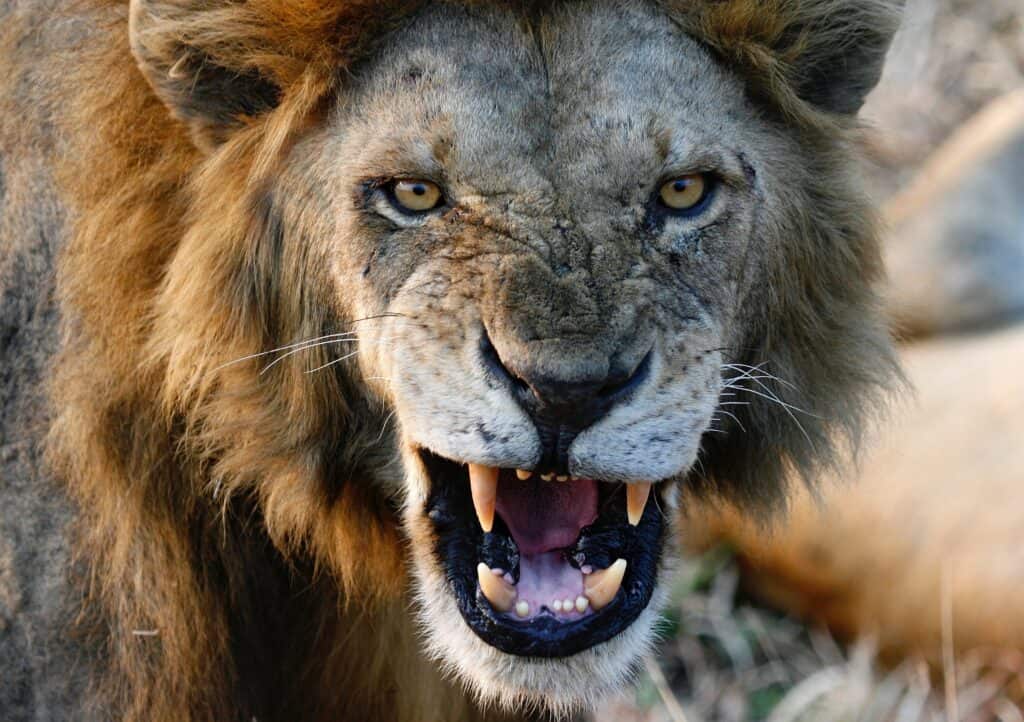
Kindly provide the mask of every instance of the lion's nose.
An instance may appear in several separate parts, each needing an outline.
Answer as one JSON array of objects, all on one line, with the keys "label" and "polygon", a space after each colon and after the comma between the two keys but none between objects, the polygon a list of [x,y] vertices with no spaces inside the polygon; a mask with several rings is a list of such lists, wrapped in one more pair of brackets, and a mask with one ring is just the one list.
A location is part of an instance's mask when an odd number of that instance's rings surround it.
[{"label": "lion's nose", "polygon": [[482,355],[491,372],[508,386],[515,399],[531,418],[538,429],[543,449],[543,456],[538,467],[539,472],[568,473],[568,449],[580,433],[598,421],[642,384],[649,372],[651,353],[647,353],[638,364],[628,367],[608,365],[603,373],[587,372],[554,374],[528,362],[507,366],[485,331],[481,344]]}]

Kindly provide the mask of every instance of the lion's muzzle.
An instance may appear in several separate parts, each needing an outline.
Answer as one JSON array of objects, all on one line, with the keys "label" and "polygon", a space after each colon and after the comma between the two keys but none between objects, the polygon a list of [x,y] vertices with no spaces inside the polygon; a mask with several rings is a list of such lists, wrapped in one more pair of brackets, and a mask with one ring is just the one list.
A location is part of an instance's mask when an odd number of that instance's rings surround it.
[{"label": "lion's muzzle", "polygon": [[652,351],[648,351],[637,364],[623,362],[621,358],[611,362],[602,359],[590,373],[580,373],[578,367],[570,374],[559,374],[533,364],[518,364],[512,367],[504,361],[485,330],[481,338],[481,356],[493,378],[503,383],[511,395],[527,414],[537,430],[541,445],[541,457],[535,468],[543,475],[552,474],[558,477],[567,477],[570,473],[570,447],[581,432],[592,426],[609,412],[616,404],[628,401],[631,394],[646,381],[649,375]]}]

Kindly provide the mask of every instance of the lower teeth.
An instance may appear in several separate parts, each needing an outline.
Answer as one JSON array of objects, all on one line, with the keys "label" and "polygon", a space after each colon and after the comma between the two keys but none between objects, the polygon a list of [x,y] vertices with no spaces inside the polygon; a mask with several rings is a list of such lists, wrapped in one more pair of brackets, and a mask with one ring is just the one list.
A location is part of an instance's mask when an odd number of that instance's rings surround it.
[{"label": "lower teeth", "polygon": [[[614,599],[620,589],[627,567],[627,560],[619,559],[607,569],[595,571],[584,576],[584,594],[575,599],[553,600],[549,607],[556,613],[570,614],[574,612],[584,615],[591,607],[596,611],[600,611]],[[513,610],[520,619],[530,616],[530,603],[525,600],[516,600],[518,593],[517,587],[509,581],[509,575],[501,570],[489,568],[486,564],[480,563],[477,568],[480,591],[497,612],[507,613]]]}]

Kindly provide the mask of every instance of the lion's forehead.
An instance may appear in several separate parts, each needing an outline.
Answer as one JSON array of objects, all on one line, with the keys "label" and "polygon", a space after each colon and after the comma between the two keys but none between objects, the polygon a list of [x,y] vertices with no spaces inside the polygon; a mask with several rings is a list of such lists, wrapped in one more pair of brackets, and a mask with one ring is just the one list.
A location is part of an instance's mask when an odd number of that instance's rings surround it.
[{"label": "lion's forehead", "polygon": [[608,208],[609,200],[628,205],[639,186],[648,183],[671,159],[683,163],[689,150],[727,143],[729,135],[739,135],[749,114],[736,112],[745,101],[741,84],[715,62],[707,51],[669,23],[653,2],[564,4],[529,22],[518,12],[490,5],[476,8],[441,4],[429,7],[392,36],[357,73],[355,89],[361,124],[368,130],[386,118],[390,129],[358,143],[363,158],[396,153],[398,147],[424,165],[436,165],[457,191],[498,199],[525,198],[519,212],[553,214],[559,200],[577,210]]}]

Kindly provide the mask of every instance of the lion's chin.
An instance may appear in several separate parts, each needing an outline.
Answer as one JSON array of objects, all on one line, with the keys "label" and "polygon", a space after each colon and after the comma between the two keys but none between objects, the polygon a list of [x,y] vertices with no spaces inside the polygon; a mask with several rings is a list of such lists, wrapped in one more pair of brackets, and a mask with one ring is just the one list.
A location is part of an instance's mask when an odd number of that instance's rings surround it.
[{"label": "lion's chin", "polygon": [[605,698],[618,692],[633,676],[642,658],[649,653],[656,639],[656,625],[666,597],[665,585],[658,585],[649,604],[629,626],[614,637],[577,654],[565,657],[534,658],[507,654],[486,643],[470,630],[459,613],[454,597],[447,589],[443,578],[433,571],[419,569],[418,575],[418,615],[429,655],[438,662],[446,673],[458,679],[482,703],[505,709],[545,711],[559,716],[594,707]]},{"label": "lion's chin", "polygon": [[427,483],[423,503],[407,510],[407,522],[413,539],[420,617],[430,652],[450,672],[462,679],[480,698],[505,706],[530,706],[559,712],[588,705],[618,689],[650,647],[662,600],[663,548],[668,522],[661,511],[673,506],[669,486],[604,484],[588,479],[553,480],[526,473],[460,464],[419,449],[415,454]]}]

